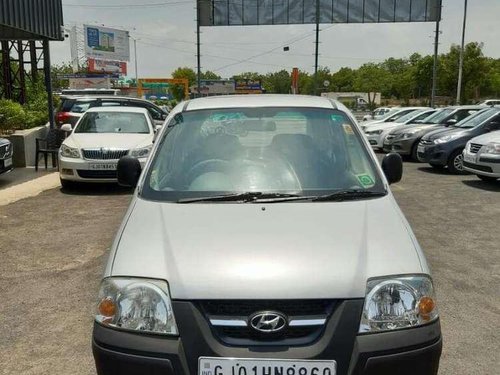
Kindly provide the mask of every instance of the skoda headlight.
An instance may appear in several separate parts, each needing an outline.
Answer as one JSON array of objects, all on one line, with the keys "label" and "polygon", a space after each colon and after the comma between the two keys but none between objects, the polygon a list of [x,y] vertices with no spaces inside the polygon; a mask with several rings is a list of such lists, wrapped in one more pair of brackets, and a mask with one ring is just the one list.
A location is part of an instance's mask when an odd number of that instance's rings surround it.
[{"label": "skoda headlight", "polygon": [[149,154],[152,148],[152,145],[142,148],[139,148],[131,150],[129,154],[134,157],[139,158],[146,158]]},{"label": "skoda headlight", "polygon": [[97,322],[105,326],[126,330],[169,335],[177,335],[178,331],[174,317],[167,282],[159,280],[127,278],[116,278],[112,277],[102,280],[99,296],[99,301],[95,318]]},{"label": "skoda headlight", "polygon": [[376,130],[374,131],[366,131],[365,133],[368,135],[379,135],[384,131],[382,130]]},{"label": "skoda headlight", "polygon": [[79,150],[76,148],[70,147],[64,144],[62,144],[61,149],[61,156],[71,158],[79,158],[80,156]]},{"label": "skoda headlight", "polygon": [[416,133],[418,133],[419,130],[414,130],[416,131],[409,131],[404,133],[399,136],[400,139],[409,139],[413,137]]},{"label": "skoda headlight", "polygon": [[419,326],[433,321],[438,318],[438,314],[432,282],[430,278],[426,276],[414,276],[374,279],[368,281],[364,306],[359,331],[361,333],[370,333],[394,330]]},{"label": "skoda headlight", "polygon": [[500,154],[500,143],[493,142],[486,145],[485,152],[489,154]]},{"label": "skoda headlight", "polygon": [[435,144],[439,144],[448,142],[460,136],[459,134],[454,134],[452,135],[448,135],[435,139],[434,142]]}]

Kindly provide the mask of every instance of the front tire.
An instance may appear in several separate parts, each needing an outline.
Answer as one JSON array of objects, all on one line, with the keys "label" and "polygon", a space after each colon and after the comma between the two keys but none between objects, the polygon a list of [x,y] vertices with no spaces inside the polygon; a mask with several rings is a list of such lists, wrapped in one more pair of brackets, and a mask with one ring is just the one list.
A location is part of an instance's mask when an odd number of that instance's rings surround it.
[{"label": "front tire", "polygon": [[447,166],[450,173],[455,174],[465,174],[465,172],[463,168],[463,151],[464,150],[461,149],[454,151],[449,158]]},{"label": "front tire", "polygon": [[486,182],[494,182],[499,178],[495,177],[481,175],[477,175],[478,178]]},{"label": "front tire", "polygon": [[419,162],[418,157],[418,142],[415,142],[411,149],[410,159],[415,162]]}]

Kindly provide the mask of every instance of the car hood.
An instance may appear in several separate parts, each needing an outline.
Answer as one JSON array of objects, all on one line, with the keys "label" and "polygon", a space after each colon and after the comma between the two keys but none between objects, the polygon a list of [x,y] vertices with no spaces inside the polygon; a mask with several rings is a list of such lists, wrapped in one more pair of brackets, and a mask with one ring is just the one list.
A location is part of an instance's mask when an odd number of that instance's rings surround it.
[{"label": "car hood", "polygon": [[399,126],[391,131],[391,134],[397,135],[398,134],[406,133],[409,131],[418,131],[416,132],[427,130],[425,131],[430,131],[441,128],[441,125],[425,124],[409,124],[407,125]]},{"label": "car hood", "polygon": [[398,126],[403,125],[401,124],[392,122],[386,123],[387,122],[383,122],[381,123],[373,124],[368,126],[365,128],[365,132],[370,131],[385,130],[392,129]]},{"label": "car hood", "polygon": [[495,131],[493,132],[487,133],[474,138],[470,141],[473,143],[483,144],[484,145],[491,142],[496,142],[500,143],[500,131]]},{"label": "car hood", "polygon": [[172,297],[178,299],[218,299],[315,298],[364,298],[367,278],[396,274],[429,273],[420,249],[392,195],[377,199],[345,202],[317,202],[261,204],[213,203],[199,203],[185,204],[150,202],[137,198],[129,210],[130,214],[115,246],[114,260],[108,264],[107,276],[127,276],[163,279],[168,281]]},{"label": "car hood", "polygon": [[442,128],[444,129],[439,128],[436,130],[429,132],[422,137],[423,140],[432,141],[438,138],[448,135],[464,133],[471,129],[448,127]]},{"label": "car hood", "polygon": [[63,143],[70,147],[83,148],[105,148],[130,149],[140,147],[145,147],[151,144],[153,139],[153,134],[120,134],[114,133],[106,134],[102,133],[98,134],[92,133],[93,134],[73,133]]},{"label": "car hood", "polygon": [[5,144],[10,144],[10,141],[9,140],[4,138],[0,138],[0,146],[7,145]]}]

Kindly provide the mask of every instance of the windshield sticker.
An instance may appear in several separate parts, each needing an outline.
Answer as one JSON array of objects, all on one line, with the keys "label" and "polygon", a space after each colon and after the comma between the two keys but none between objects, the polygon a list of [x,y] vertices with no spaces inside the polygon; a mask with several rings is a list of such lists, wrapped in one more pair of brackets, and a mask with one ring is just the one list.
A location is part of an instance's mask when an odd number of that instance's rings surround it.
[{"label": "windshield sticker", "polygon": [[343,124],[344,132],[349,135],[353,135],[354,133],[354,132],[350,124]]},{"label": "windshield sticker", "polygon": [[365,174],[356,175],[356,176],[361,185],[366,188],[372,187],[376,184],[375,183],[373,179],[370,175],[366,174]]}]

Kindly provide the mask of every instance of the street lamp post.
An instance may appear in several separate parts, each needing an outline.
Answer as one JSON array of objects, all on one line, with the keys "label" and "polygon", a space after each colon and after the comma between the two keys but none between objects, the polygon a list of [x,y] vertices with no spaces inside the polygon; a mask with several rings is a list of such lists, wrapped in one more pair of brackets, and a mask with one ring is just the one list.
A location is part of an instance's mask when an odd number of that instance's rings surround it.
[{"label": "street lamp post", "polygon": [[459,66],[458,77],[457,92],[456,103],[460,105],[461,99],[462,82],[463,72],[464,54],[465,42],[466,26],[467,14],[467,10],[468,0],[465,0],[464,7],[464,14],[463,23],[462,36],[460,53]]}]

